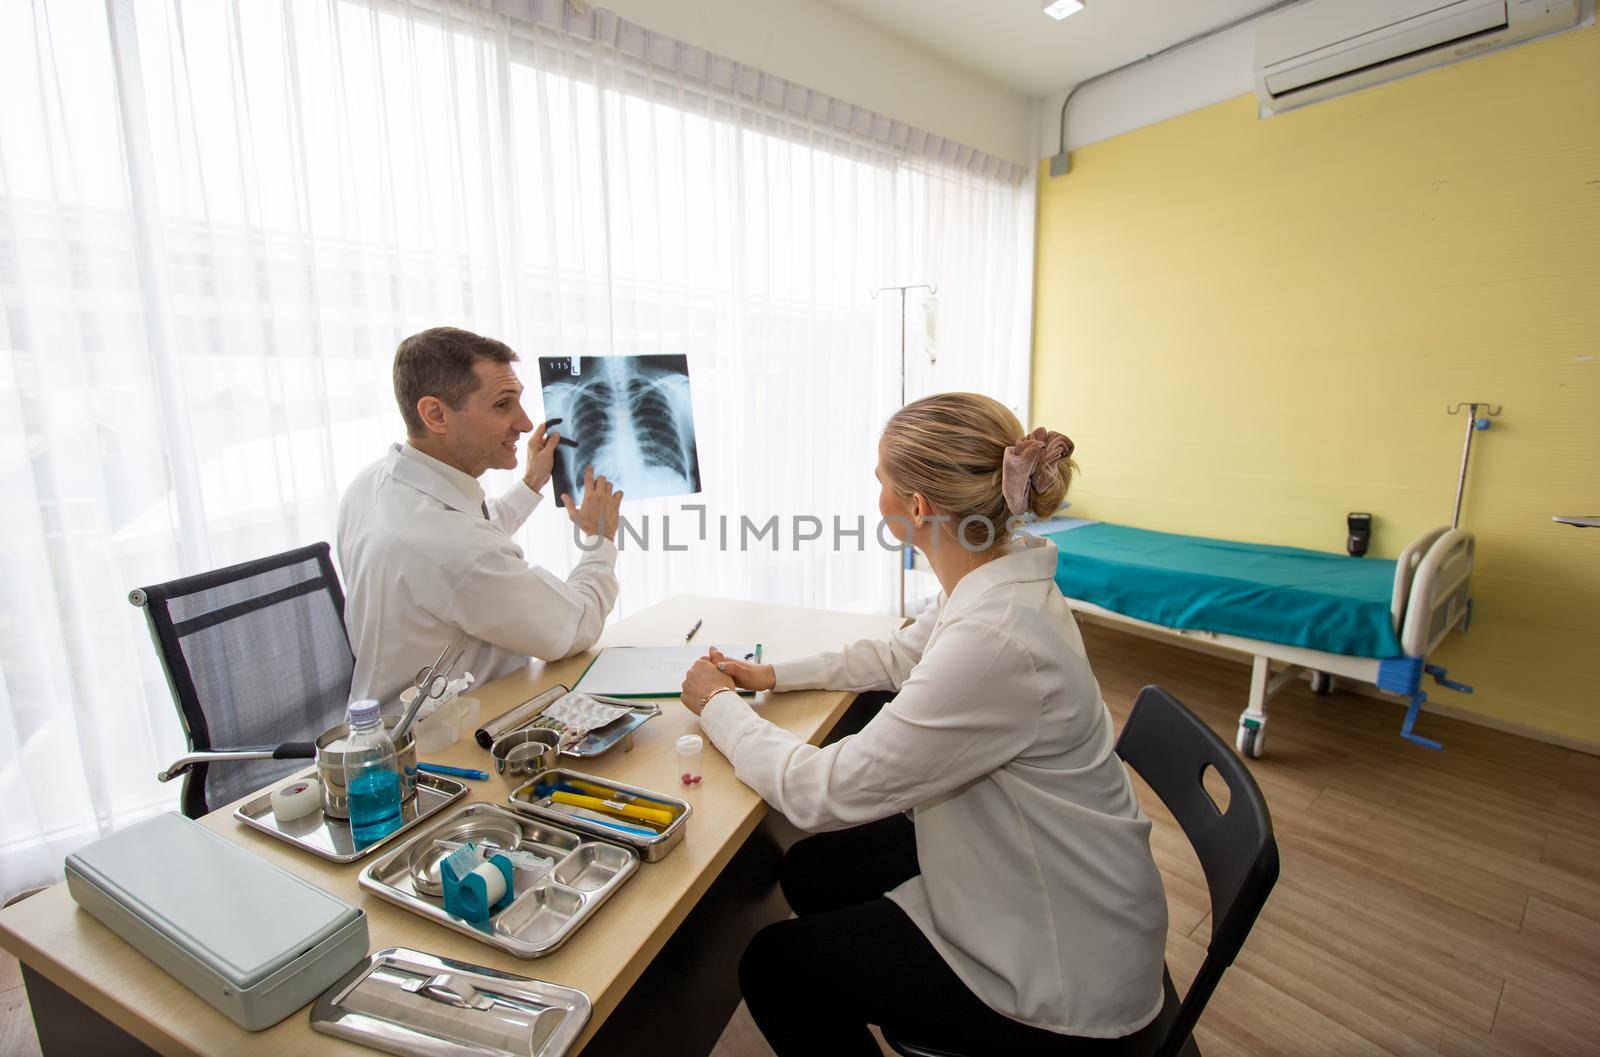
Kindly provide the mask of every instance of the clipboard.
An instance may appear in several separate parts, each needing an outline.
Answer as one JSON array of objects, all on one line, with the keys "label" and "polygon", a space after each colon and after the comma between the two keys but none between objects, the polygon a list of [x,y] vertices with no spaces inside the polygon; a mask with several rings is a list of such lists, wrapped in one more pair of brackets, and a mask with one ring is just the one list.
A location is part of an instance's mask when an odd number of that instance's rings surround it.
[{"label": "clipboard", "polygon": [[[573,685],[573,690],[600,700],[679,697],[684,673],[713,645],[729,657],[760,664],[763,652],[762,644],[715,644],[702,645],[644,646],[616,646],[602,649]],[[740,689],[740,695],[751,696],[754,692]]]}]

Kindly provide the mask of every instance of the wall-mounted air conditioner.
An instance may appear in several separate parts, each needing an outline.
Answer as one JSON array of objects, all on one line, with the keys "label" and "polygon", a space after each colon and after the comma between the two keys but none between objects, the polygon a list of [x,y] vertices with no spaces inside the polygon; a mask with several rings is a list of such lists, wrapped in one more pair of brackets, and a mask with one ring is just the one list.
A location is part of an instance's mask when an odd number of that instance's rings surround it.
[{"label": "wall-mounted air conditioner", "polygon": [[1256,31],[1255,89],[1266,112],[1278,112],[1575,25],[1580,17],[1580,0],[1307,0],[1261,20]]}]

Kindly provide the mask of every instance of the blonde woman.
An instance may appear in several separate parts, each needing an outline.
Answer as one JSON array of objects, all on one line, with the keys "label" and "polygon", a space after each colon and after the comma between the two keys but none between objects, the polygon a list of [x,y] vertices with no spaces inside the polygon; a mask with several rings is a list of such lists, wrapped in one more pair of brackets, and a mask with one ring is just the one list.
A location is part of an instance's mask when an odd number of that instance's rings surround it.
[{"label": "blonde woman", "polygon": [[[1062,505],[1073,471],[1071,440],[1041,428],[1028,435],[1006,407],[983,395],[954,392],[918,400],[890,417],[879,443],[880,511],[893,532],[923,553],[944,589],[935,605],[887,641],[862,640],[835,652],[772,665],[750,665],[713,653],[686,674],[682,698],[745,783],[803,830],[828,832],[799,841],[784,858],[779,879],[796,917],[757,933],[739,965],[741,986],[752,1015],[779,1057],[879,1055],[866,1025],[888,1026],[908,1038],[967,1053],[1060,1053],[1064,1036],[1112,1040],[1139,1033],[1161,1010],[1166,907],[1144,816],[1114,746],[1114,731],[1072,614],[1054,581],[1058,552],[1050,541],[1011,532],[1019,514],[1051,515]],[[819,749],[766,721],[731,689],[780,691],[813,688],[898,691],[859,733]]]}]

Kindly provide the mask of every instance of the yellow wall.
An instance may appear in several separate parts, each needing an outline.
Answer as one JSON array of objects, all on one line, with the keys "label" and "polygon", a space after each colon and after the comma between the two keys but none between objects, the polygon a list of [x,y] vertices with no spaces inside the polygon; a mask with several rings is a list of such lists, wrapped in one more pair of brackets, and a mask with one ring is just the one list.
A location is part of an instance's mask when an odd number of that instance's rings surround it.
[{"label": "yellow wall", "polygon": [[1438,655],[1477,695],[1432,691],[1433,700],[1569,737],[1600,743],[1600,530],[1552,525],[1552,513],[1600,513],[1600,28],[1586,28],[1258,121],[1254,96],[1241,97],[1076,151],[1070,175],[1040,180],[1032,419],[1073,435],[1084,472],[1074,487],[1074,513],[1155,529],[1340,551],[1346,511],[1375,513],[1375,554],[1391,557],[1414,535],[1450,519],[1464,420],[1444,413],[1447,401],[1490,400],[1505,406],[1490,432],[1477,434],[1463,523],[1478,534],[1474,625]]}]

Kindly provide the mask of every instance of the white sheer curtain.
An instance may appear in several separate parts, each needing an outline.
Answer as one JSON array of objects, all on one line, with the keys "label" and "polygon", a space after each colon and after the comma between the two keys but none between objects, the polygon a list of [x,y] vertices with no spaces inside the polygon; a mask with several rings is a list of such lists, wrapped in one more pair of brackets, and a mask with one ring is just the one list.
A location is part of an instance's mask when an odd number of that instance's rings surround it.
[{"label": "white sheer curtain", "polygon": [[[152,775],[183,743],[172,705],[130,588],[330,538],[343,485],[402,433],[388,374],[400,337],[429,325],[455,324],[503,338],[520,351],[530,413],[538,413],[538,355],[685,353],[691,368],[704,494],[628,505],[625,514],[651,531],[649,551],[629,542],[621,563],[624,615],[679,591],[751,597],[801,605],[888,610],[894,603],[895,561],[873,542],[875,434],[900,399],[899,297],[871,292],[895,283],[939,284],[931,363],[920,290],[908,298],[908,393],[980,389],[1021,410],[1026,401],[1032,225],[1032,184],[1021,169],[593,11],[581,17],[557,2],[393,3],[382,0],[25,0],[0,7],[0,593],[0,895],[56,875],[66,850],[177,800]],[[553,501],[536,513],[520,540],[532,559],[562,572],[576,553]],[[779,531],[740,551],[740,518],[760,528],[776,515]],[[796,516],[820,519],[822,539],[796,543]],[[848,532],[864,517],[866,537],[833,539],[834,517]]]}]

